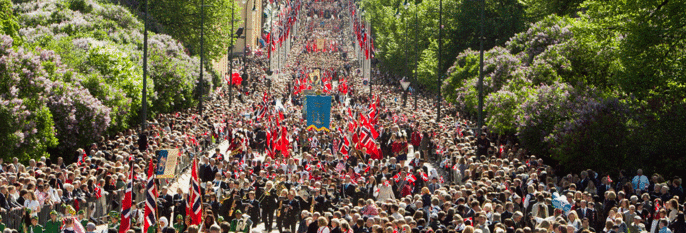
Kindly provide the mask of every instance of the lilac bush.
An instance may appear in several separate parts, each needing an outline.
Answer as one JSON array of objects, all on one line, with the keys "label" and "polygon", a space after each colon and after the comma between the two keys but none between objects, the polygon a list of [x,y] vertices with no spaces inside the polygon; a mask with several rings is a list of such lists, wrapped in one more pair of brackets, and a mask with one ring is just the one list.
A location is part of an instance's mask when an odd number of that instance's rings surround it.
[{"label": "lilac bush", "polygon": [[[563,164],[571,166],[590,166],[600,169],[610,169],[614,166],[621,166],[627,162],[626,155],[631,154],[627,140],[631,134],[628,126],[629,116],[634,114],[628,104],[613,96],[605,97],[597,89],[589,88],[585,90],[580,90],[573,94],[575,98],[570,100],[573,110],[567,118],[557,123],[550,134],[544,138],[544,142],[551,146],[550,150],[551,156]],[[587,158],[582,160],[578,158]]]},{"label": "lilac bush", "polygon": [[518,113],[515,119],[517,126],[517,130],[520,141],[525,146],[532,152],[539,155],[547,155],[548,144],[545,142],[545,138],[550,135],[557,124],[569,117],[572,110],[569,105],[570,93],[574,91],[574,87],[565,83],[556,82],[551,85],[541,85],[537,87],[531,87],[518,109]]},{"label": "lilac bush", "polygon": [[506,44],[506,48],[513,54],[523,53],[526,55],[522,61],[525,65],[531,63],[536,56],[544,52],[548,47],[548,46],[562,43],[572,38],[574,34],[570,31],[571,25],[571,20],[568,18],[551,15],[538,22],[531,24],[529,28],[526,32],[519,33],[512,37]]},{"label": "lilac bush", "polygon": [[[67,76],[62,81],[86,88],[89,93],[110,109],[110,122],[107,132],[112,133],[128,128],[139,121],[138,115],[141,106],[142,72],[143,24],[123,6],[86,0],[76,8],[66,2],[57,0],[19,2],[15,7],[22,28],[20,32],[26,39],[26,47],[41,47],[53,50],[62,57],[63,65],[73,73]],[[182,44],[167,35],[149,33],[149,52],[148,101],[150,114],[162,113],[194,105],[193,91],[197,82],[199,67],[199,58],[188,56]],[[205,71],[206,83],[211,86],[207,89],[213,91],[210,72]]]},{"label": "lilac bush", "polygon": [[52,116],[46,104],[48,100],[46,90],[52,83],[46,76],[48,75],[41,65],[41,57],[31,52],[28,52],[21,48],[17,49],[12,49],[13,39],[9,36],[0,34],[0,135],[3,139],[0,143],[3,149],[0,154],[4,158],[17,157],[24,161],[31,157],[42,156],[46,155],[47,148],[57,145],[57,139],[54,135],[54,124]]}]

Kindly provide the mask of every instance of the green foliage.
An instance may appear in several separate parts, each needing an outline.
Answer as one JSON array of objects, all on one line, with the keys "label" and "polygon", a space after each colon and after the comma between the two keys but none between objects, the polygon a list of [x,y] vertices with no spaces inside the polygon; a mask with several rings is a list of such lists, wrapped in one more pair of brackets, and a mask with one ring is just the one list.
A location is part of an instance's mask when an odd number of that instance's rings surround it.
[{"label": "green foliage", "polygon": [[0,153],[0,157],[7,159],[16,157],[23,161],[33,158],[38,158],[45,155],[48,147],[56,146],[58,142],[54,130],[54,124],[51,113],[46,105],[47,98],[51,81],[45,78],[47,74],[40,64],[40,57],[37,57],[32,53],[21,50],[14,50],[11,37],[4,35],[0,35],[0,94],[0,138],[0,145],[3,149]]},{"label": "green foliage", "polygon": [[581,9],[581,5],[585,0],[520,0],[526,7],[526,12],[528,17],[536,21],[537,21],[549,15],[568,16],[574,16]]},{"label": "green foliage", "polygon": [[[469,79],[478,78],[479,70],[479,52],[469,49],[459,54],[453,66],[448,71],[449,76],[444,82],[442,88],[446,101],[453,103],[457,101],[458,95],[466,93],[459,93],[456,90],[464,85],[464,81]],[[474,88],[475,92],[477,87],[474,85],[469,88]],[[470,104],[474,102],[466,101]],[[468,93],[474,92],[473,90]]]},{"label": "green foliage", "polygon": [[[112,130],[119,131],[128,128],[130,123],[137,120],[137,115],[142,104],[141,99],[142,88],[141,71],[129,57],[130,55],[124,53],[116,50],[114,46],[106,46],[97,47],[90,49],[86,59],[87,63],[92,72],[97,72],[101,75],[91,75],[91,79],[88,81],[91,85],[86,86],[94,86],[95,83],[101,84],[107,84],[117,92],[122,92],[129,101],[118,109],[112,112]],[[148,87],[148,92],[154,88],[152,82]],[[99,93],[103,91],[93,90],[93,93]]]},{"label": "green foliage", "polygon": [[[151,18],[160,28],[159,32],[167,34],[180,41],[188,48],[192,55],[196,55],[200,54],[201,40],[200,41],[201,17],[201,0],[149,0],[150,6]],[[218,60],[222,55],[226,54],[226,45],[230,44],[230,36],[232,27],[231,22],[233,11],[235,19],[241,18],[241,13],[246,13],[232,0],[204,0],[205,7],[204,8],[204,49],[206,59],[211,60],[213,59]],[[235,31],[244,24],[238,20],[236,20],[233,27]],[[249,15],[251,9],[247,9]]]},{"label": "green foliage", "polygon": [[418,65],[417,74],[418,78],[418,82],[429,89],[436,89],[438,85],[436,71],[437,73],[437,69],[438,59],[437,61],[438,45],[437,40],[431,40],[430,47],[424,50],[421,55],[421,61]]},{"label": "green foliage", "polygon": [[[581,6],[588,10],[578,18],[547,16],[531,25],[529,29],[510,38],[504,49],[496,47],[486,52],[484,58],[484,87],[486,121],[488,129],[496,133],[517,135],[521,145],[533,154],[552,158],[561,164],[565,171],[590,168],[600,171],[611,172],[621,169],[641,168],[670,173],[686,165],[686,141],[680,140],[678,134],[686,132],[686,125],[678,123],[686,120],[686,75],[684,67],[686,29],[683,25],[686,15],[675,13],[685,11],[685,1],[630,1],[612,2],[588,0]],[[475,115],[478,101],[478,54],[472,50],[465,50],[457,56],[449,77],[442,85],[447,101],[455,101],[457,107],[468,117]]]},{"label": "green foliage", "polygon": [[636,167],[641,166],[632,158],[630,139],[633,135],[627,123],[633,113],[627,104],[614,97],[609,98],[600,98],[579,104],[578,114],[556,124],[551,135],[544,140],[551,145],[550,155],[565,166],[585,168],[590,167],[602,171],[611,171],[618,167]]},{"label": "green foliage", "polygon": [[79,11],[83,13],[89,13],[93,10],[93,6],[86,1],[88,0],[71,0],[68,8],[74,11]]},{"label": "green foliage", "polygon": [[686,58],[686,28],[683,24],[686,19],[686,1],[682,0],[667,1],[663,0],[653,0],[643,1],[633,0],[617,2],[613,4],[608,4],[603,1],[588,0],[584,5],[588,10],[576,28],[581,38],[607,48],[611,50],[612,57],[619,67],[614,76],[623,89],[642,99],[654,94],[659,95],[676,95],[682,98],[686,97],[686,91],[681,84],[686,83]]},{"label": "green foliage", "polygon": [[7,35],[11,36],[14,40],[16,44],[20,44],[20,37],[18,36],[19,26],[13,13],[12,4],[11,0],[0,0],[0,35]]},{"label": "green foliage", "polygon": [[[416,3],[410,0],[408,9],[404,9],[400,0],[365,0],[361,3],[367,13],[366,17],[371,21],[374,28],[375,44],[380,52],[377,56],[383,64],[383,68],[395,74],[409,76],[413,71],[413,65],[415,57],[419,56],[418,73],[419,83],[431,90],[438,88],[436,81],[438,47],[437,42],[439,29],[439,0],[426,0]],[[442,13],[443,19],[441,63],[441,73],[445,73],[455,60],[455,55],[469,48],[476,50],[480,47],[479,35],[481,26],[480,15],[480,1],[454,0],[447,0],[442,2],[443,6]],[[522,4],[515,0],[499,1],[489,1],[485,1],[484,48],[488,50],[499,45],[504,45],[508,38],[524,29],[527,22]],[[400,12],[400,18],[396,17],[396,12]]]},{"label": "green foliage", "polygon": [[[19,88],[22,93],[34,94],[38,96],[2,99],[0,101],[13,103],[12,108],[4,108],[0,114],[12,127],[3,129],[3,135],[13,140],[6,141],[23,150],[30,147],[30,152],[16,152],[19,156],[23,153],[33,156],[44,155],[47,147],[55,156],[66,155],[68,160],[76,148],[83,147],[106,133],[115,133],[134,126],[140,119],[139,114],[142,104],[142,74],[143,24],[124,7],[95,1],[83,0],[47,0],[18,3],[15,7],[18,21],[22,28],[18,33],[25,42],[16,51],[33,51],[40,54],[39,59],[31,59],[27,71],[12,69],[2,74],[12,78],[20,77],[15,86],[22,86],[13,90],[11,85],[0,89],[0,96]],[[188,55],[182,44],[167,35],[149,33],[149,71],[147,90],[148,114],[153,115],[175,111],[196,105],[193,93],[199,72],[199,59]],[[18,85],[31,80],[18,74],[31,71],[44,80],[34,85]],[[210,72],[205,70],[207,90],[213,90]],[[41,137],[41,145],[31,145],[33,137]],[[12,42],[2,44],[5,51]],[[26,114],[22,109],[31,109]]]}]

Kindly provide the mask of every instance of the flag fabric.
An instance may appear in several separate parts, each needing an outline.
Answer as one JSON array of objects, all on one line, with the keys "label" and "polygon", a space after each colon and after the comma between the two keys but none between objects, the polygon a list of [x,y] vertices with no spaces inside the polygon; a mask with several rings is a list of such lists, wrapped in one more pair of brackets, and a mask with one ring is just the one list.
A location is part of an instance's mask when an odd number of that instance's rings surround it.
[{"label": "flag fabric", "polygon": [[193,161],[191,179],[190,203],[191,203],[190,207],[190,211],[186,212],[191,216],[191,225],[197,225],[199,226],[202,222],[202,216],[201,212],[202,207],[201,196],[197,168],[197,159],[194,159]]},{"label": "flag fabric", "polygon": [[129,173],[128,183],[126,187],[126,190],[122,204],[121,219],[120,224],[119,233],[123,233],[127,232],[130,228],[131,224],[131,215],[130,211],[132,203],[132,198],[133,176],[133,166],[131,166],[130,175]]},{"label": "flag fabric", "polygon": [[76,217],[72,217],[72,219],[75,224],[73,224],[73,229],[75,233],[84,233],[86,232],[82,224],[76,224],[80,222]]},{"label": "flag fabric", "polygon": [[150,159],[147,183],[146,184],[146,199],[144,216],[145,216],[143,232],[148,232],[148,228],[154,225],[157,221],[156,217],[156,213],[157,205],[156,207],[157,192],[154,181],[154,177],[155,175],[153,166],[152,159]]},{"label": "flag fabric", "polygon": [[406,177],[406,181],[411,182],[409,183],[414,183],[416,181],[416,177],[414,175],[410,174],[409,173]]},{"label": "flag fabric", "polygon": [[95,185],[94,190],[96,198],[98,198],[98,199],[102,197],[102,192],[100,191],[102,191],[99,185]]},{"label": "flag fabric", "polygon": [[342,143],[340,143],[340,153],[344,155],[348,155],[349,153],[350,148],[349,147],[350,144],[347,138],[348,137],[343,136]]},{"label": "flag fabric", "polygon": [[87,154],[84,152],[81,157],[80,156],[77,162],[77,165],[80,166],[81,166],[82,162],[86,162],[85,161],[87,157]]}]

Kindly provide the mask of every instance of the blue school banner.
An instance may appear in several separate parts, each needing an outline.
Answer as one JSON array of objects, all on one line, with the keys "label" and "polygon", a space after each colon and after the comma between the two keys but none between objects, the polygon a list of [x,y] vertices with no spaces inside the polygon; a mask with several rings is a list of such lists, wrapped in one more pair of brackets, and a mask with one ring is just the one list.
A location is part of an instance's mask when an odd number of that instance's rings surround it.
[{"label": "blue school banner", "polygon": [[306,111],[307,129],[309,130],[313,128],[318,131],[325,130],[329,131],[330,125],[331,100],[331,96],[306,96]]},{"label": "blue school banner", "polygon": [[157,178],[174,178],[174,174],[176,165],[177,158],[179,154],[179,149],[164,149],[156,151],[157,159],[157,165],[155,169],[155,173],[157,176]]}]

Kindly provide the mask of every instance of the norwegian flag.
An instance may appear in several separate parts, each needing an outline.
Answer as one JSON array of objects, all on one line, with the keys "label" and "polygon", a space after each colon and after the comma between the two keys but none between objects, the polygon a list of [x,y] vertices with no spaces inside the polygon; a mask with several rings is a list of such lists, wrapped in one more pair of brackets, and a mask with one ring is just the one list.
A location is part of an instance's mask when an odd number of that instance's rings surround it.
[{"label": "norwegian flag", "polygon": [[[372,124],[376,123],[376,118],[378,111],[377,112],[377,107],[375,101],[372,100],[370,104],[370,109],[367,117]],[[394,121],[398,121],[397,120],[394,116]]]},{"label": "norwegian flag", "polygon": [[120,223],[119,233],[124,233],[128,231],[131,225],[131,213],[130,211],[132,203],[132,198],[133,176],[133,166],[131,166],[130,171],[129,177],[128,179],[129,181],[127,185],[126,190],[122,204],[121,218]]},{"label": "norwegian flag", "polygon": [[397,183],[400,179],[400,176],[399,175],[401,174],[397,174],[393,177],[391,178],[394,179]]},{"label": "norwegian flag", "polygon": [[443,176],[440,176],[440,183],[444,183],[444,179]]},{"label": "norwegian flag", "polygon": [[147,232],[149,227],[153,225],[157,222],[156,215],[156,208],[157,210],[156,200],[158,195],[156,189],[154,181],[155,174],[154,173],[154,164],[152,163],[152,159],[150,159],[150,164],[148,172],[148,177],[146,185],[146,199],[144,216],[145,216],[143,232]]},{"label": "norwegian flag", "polygon": [[368,144],[373,143],[373,140],[370,129],[365,125],[363,125],[360,129],[360,141],[361,145],[366,147]]},{"label": "norwegian flag", "polygon": [[345,164],[341,162],[339,162],[336,167],[336,169],[335,167],[336,171],[340,173],[341,172],[345,170]]},{"label": "norwegian flag", "polygon": [[349,141],[348,141],[347,137],[343,136],[342,142],[340,146],[339,152],[344,155],[349,155],[350,145]]},{"label": "norwegian flag", "polygon": [[193,162],[191,178],[190,183],[191,181],[190,201],[191,205],[189,210],[186,212],[190,214],[191,220],[191,225],[200,225],[202,222],[202,216],[201,212],[202,206],[199,182],[198,183],[197,160],[194,158]]}]

